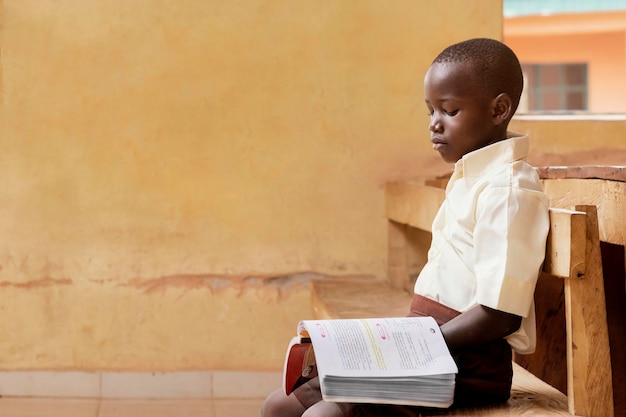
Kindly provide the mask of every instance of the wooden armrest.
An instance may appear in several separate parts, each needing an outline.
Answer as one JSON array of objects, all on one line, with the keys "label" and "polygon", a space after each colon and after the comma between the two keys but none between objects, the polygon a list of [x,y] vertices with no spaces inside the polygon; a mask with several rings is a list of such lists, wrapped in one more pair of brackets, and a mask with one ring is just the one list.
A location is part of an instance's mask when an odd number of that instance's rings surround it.
[{"label": "wooden armrest", "polygon": [[445,198],[445,190],[441,188],[417,183],[389,183],[386,188],[386,212],[388,219],[417,228],[422,230],[431,231],[432,222],[438,210]]}]

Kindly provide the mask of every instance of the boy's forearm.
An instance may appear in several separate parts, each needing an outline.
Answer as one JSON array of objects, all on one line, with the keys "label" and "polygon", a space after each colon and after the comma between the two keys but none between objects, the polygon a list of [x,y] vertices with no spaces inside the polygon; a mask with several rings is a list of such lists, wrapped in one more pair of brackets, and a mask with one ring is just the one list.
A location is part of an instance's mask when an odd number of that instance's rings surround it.
[{"label": "boy's forearm", "polygon": [[479,305],[463,313],[441,326],[442,333],[448,345],[449,349],[453,352],[463,349],[479,345],[502,338],[514,332],[519,329],[522,317],[480,305]]}]

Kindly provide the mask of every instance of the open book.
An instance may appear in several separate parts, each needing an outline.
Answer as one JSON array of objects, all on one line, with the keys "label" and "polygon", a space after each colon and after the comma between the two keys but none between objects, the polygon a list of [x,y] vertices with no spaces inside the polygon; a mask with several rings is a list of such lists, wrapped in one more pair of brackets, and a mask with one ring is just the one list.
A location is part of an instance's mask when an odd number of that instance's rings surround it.
[{"label": "open book", "polygon": [[446,408],[450,406],[453,401],[457,368],[438,326],[432,317],[403,317],[398,318],[318,320],[304,320],[299,323],[296,336],[290,342],[285,360],[283,384],[287,394],[311,378],[318,375],[323,399],[327,401],[371,403],[387,403]]}]

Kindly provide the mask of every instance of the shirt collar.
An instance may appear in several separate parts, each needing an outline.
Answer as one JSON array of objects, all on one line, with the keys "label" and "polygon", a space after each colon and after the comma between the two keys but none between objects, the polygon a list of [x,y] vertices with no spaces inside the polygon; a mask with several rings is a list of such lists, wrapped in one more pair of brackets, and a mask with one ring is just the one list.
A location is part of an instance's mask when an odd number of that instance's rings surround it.
[{"label": "shirt collar", "polygon": [[486,172],[494,167],[520,160],[525,160],[529,151],[529,140],[528,135],[523,135],[512,132],[507,132],[507,138],[464,155],[455,165],[454,172],[461,173],[468,186],[472,184]]}]

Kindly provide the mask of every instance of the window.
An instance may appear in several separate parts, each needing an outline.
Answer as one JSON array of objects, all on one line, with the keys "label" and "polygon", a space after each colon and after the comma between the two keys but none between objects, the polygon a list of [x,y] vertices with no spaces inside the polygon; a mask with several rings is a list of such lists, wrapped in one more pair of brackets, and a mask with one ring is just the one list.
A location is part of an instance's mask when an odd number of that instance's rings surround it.
[{"label": "window", "polygon": [[520,105],[520,111],[537,112],[554,112],[583,111],[588,110],[587,103],[587,64],[565,64],[522,64],[525,81],[525,86]]}]

